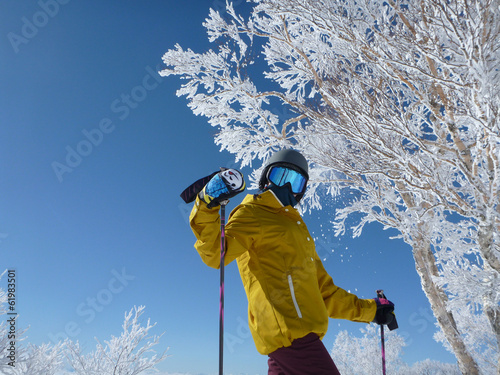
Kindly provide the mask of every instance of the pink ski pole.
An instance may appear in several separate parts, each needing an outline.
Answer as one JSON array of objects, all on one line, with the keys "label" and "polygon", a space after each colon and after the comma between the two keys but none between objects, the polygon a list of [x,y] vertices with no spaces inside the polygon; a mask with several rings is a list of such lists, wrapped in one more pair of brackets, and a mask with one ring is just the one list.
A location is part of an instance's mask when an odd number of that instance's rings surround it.
[{"label": "pink ski pole", "polygon": [[[385,344],[384,329],[384,325],[380,323],[381,331],[381,346],[382,366],[382,371],[383,375],[386,375],[386,369],[385,350]],[[386,299],[383,290],[377,290],[376,292],[378,298],[382,298]]]},{"label": "pink ski pole", "polygon": [[223,347],[224,339],[223,341],[224,329],[224,278],[225,256],[226,249],[225,242],[225,207],[228,201],[223,201],[225,202],[220,202],[220,213],[221,235],[221,241],[220,264],[220,308],[219,331],[219,375],[223,375]]}]

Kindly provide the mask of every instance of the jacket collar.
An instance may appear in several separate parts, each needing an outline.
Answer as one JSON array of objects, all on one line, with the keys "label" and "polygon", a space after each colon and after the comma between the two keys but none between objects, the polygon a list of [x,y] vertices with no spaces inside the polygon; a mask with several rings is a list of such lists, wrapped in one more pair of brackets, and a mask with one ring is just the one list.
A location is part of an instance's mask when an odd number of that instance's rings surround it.
[{"label": "jacket collar", "polygon": [[[271,190],[267,190],[262,193],[257,195],[249,194],[243,199],[242,204],[249,204],[253,205],[264,206],[269,209],[280,210],[285,208],[279,199],[275,195]],[[286,211],[297,211],[294,207],[290,206],[286,206]]]}]

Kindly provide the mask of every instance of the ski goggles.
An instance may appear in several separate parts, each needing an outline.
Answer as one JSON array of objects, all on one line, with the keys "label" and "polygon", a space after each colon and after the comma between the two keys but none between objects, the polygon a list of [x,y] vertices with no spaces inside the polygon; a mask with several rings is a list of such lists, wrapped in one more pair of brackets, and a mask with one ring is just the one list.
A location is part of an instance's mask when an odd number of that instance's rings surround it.
[{"label": "ski goggles", "polygon": [[268,175],[268,180],[275,185],[280,187],[285,185],[289,183],[291,187],[292,193],[296,194],[300,194],[304,193],[306,186],[307,182],[307,178],[303,174],[296,170],[281,166],[274,166],[269,170]]}]

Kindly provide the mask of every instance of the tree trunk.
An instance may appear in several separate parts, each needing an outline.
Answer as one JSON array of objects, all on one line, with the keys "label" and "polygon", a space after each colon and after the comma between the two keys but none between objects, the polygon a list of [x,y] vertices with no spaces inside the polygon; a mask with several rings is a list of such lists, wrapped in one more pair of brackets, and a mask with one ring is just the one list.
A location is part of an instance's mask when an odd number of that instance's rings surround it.
[{"label": "tree trunk", "polygon": [[[479,368],[477,363],[469,352],[459,332],[454,318],[452,312],[447,310],[448,297],[442,288],[437,285],[433,280],[440,276],[436,264],[436,259],[432,251],[430,243],[422,233],[430,232],[425,225],[425,220],[419,223],[411,245],[416,266],[416,270],[420,277],[422,287],[430,303],[431,307],[440,327],[452,349],[457,359],[460,371],[465,375],[479,375]],[[407,207],[415,207],[415,203],[411,194],[403,193],[401,195]],[[397,185],[400,191],[404,191],[401,185]]]},{"label": "tree trunk", "polygon": [[413,253],[416,264],[416,269],[421,279],[423,289],[430,303],[434,314],[457,359],[460,370],[464,375],[479,375],[479,369],[477,364],[468,351],[458,330],[453,316],[451,312],[447,311],[446,306],[448,298],[444,291],[434,283],[433,278],[438,276],[438,271],[435,262],[435,258],[429,243],[425,239],[421,238],[415,241],[413,248]]},{"label": "tree trunk", "polygon": [[[498,278],[498,271],[500,268],[500,262],[494,251],[494,245],[493,235],[495,228],[494,215],[488,214],[489,210],[484,210],[488,213],[485,216],[485,220],[479,225],[478,242],[481,253],[485,259],[485,269],[491,270],[491,277],[494,279]],[[490,280],[491,286],[488,292],[484,297],[484,311],[487,318],[495,335],[497,344],[497,351],[500,352],[500,308],[496,302],[497,299],[495,294],[500,292],[494,289],[494,285],[497,285],[496,280]],[[499,357],[497,367],[497,375],[500,375],[500,355]]]},{"label": "tree trunk", "polygon": [[[500,310],[498,306],[494,307],[490,305],[485,307],[485,313],[489,321],[497,340],[497,343],[500,342]],[[497,375],[500,375],[500,356],[497,363]]]}]

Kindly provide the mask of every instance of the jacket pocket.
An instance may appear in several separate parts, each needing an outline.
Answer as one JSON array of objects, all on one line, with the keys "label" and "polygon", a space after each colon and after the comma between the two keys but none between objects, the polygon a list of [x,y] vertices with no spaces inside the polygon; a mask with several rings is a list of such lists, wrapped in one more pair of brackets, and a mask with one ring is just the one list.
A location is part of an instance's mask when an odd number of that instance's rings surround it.
[{"label": "jacket pocket", "polygon": [[296,299],[295,293],[292,276],[289,273],[288,278],[288,282],[292,300],[296,311],[298,316],[301,320],[302,317],[302,314],[299,306]]}]

